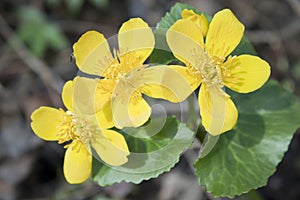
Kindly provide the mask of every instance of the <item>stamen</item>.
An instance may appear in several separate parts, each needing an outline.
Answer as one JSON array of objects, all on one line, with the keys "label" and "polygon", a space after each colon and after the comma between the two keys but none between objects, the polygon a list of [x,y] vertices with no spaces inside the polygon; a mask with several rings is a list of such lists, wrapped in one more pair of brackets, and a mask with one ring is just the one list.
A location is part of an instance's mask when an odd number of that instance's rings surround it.
[{"label": "stamen", "polygon": [[[139,56],[133,51],[126,51],[125,53],[121,54],[114,49],[114,53],[115,61],[109,65],[102,75],[106,78],[107,78],[115,80],[119,80],[124,76],[130,71],[135,68],[139,66],[137,66],[141,61],[141,56]],[[119,51],[122,52],[124,51]]]},{"label": "stamen", "polygon": [[[226,84],[231,86],[232,89],[236,88],[235,85],[239,85],[240,87],[243,83],[244,85],[244,78],[243,78],[239,75],[247,73],[245,71],[241,71],[240,62],[238,62],[237,57],[238,56],[229,56],[227,59],[220,67],[222,74],[223,79]],[[234,69],[234,73],[233,71]]]},{"label": "stamen", "polygon": [[[98,84],[97,86],[99,90],[100,93],[103,94],[108,94],[108,93],[112,94],[113,89],[115,86],[115,82],[114,80],[110,80],[109,84],[108,82],[104,84]],[[109,79],[105,78],[103,79],[101,80],[106,80],[109,81]],[[100,80],[102,79],[96,79],[100,82],[102,81]]]},{"label": "stamen", "polygon": [[189,70],[193,72],[192,73],[196,74],[198,73],[194,71],[196,70],[200,74],[203,80],[209,88],[211,86],[216,86],[220,87],[220,88],[224,86],[222,79],[221,72],[219,68],[216,64],[215,62],[208,54],[204,49],[200,48],[196,48],[192,50],[192,55],[195,55],[196,59],[196,65],[193,70]]},{"label": "stamen", "polygon": [[70,147],[74,148],[78,148],[78,152],[82,147],[89,145],[90,141],[93,136],[94,133],[102,131],[97,126],[86,118],[84,118],[69,111],[66,112],[62,111],[65,114],[63,119],[60,123],[58,127],[58,143],[60,144],[67,143],[64,147],[64,148],[68,148]]},{"label": "stamen", "polygon": [[97,73],[102,72],[106,70],[114,61],[111,57],[112,56],[104,56],[103,58],[98,60],[98,62],[94,67],[94,74],[100,75],[100,76],[103,74],[99,74]]},{"label": "stamen", "polygon": [[195,76],[197,80],[201,80],[202,79],[201,76],[200,71],[198,70],[190,64],[187,64],[186,66],[188,70],[188,71],[194,78]]}]

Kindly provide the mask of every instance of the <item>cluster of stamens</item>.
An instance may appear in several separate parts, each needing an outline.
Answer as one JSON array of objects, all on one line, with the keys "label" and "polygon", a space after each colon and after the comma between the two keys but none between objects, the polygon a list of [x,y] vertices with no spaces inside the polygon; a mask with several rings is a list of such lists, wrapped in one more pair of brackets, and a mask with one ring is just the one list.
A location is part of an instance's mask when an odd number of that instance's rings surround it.
[{"label": "cluster of stamens", "polygon": [[[115,87],[119,87],[124,85],[130,92],[132,88],[135,91],[132,91],[131,98],[132,103],[137,103],[137,100],[141,98],[141,92],[139,88],[139,86],[141,86],[139,82],[140,78],[136,77],[142,75],[142,69],[146,67],[142,64],[139,66],[136,65],[140,64],[141,57],[137,55],[134,51],[129,51],[125,53],[120,56],[118,56],[118,52],[115,50],[114,52],[115,60],[110,66],[109,65],[103,74],[103,76],[107,79],[114,80],[116,84]],[[119,95],[118,90],[113,93],[118,93],[119,96],[123,91],[121,91]],[[125,89],[126,88],[121,88],[121,89]]]},{"label": "cluster of stamens", "polygon": [[133,52],[129,52],[122,54],[124,55],[119,56],[117,51],[115,49],[114,53],[115,61],[110,64],[104,72],[103,75],[106,78],[116,80],[118,81],[119,80],[125,76],[126,76],[129,71],[134,68],[135,68],[137,63],[139,63],[140,57],[138,56]]},{"label": "cluster of stamens", "polygon": [[[238,62],[237,57],[238,56],[229,56],[226,60],[220,67],[222,72],[222,76],[224,80],[225,83],[229,83],[230,84],[232,89],[236,88],[234,87],[237,86],[241,86],[243,83],[244,85],[244,80],[241,75],[241,74],[246,73],[245,71],[241,71],[240,63]],[[232,71],[232,69],[235,69],[235,72]]]},{"label": "cluster of stamens", "polygon": [[[221,70],[220,69],[216,64],[213,59],[209,56],[207,52],[203,49],[197,48],[199,49],[193,49],[191,54],[195,56],[195,61],[196,65],[194,66],[190,66],[190,68],[194,68],[193,71],[197,71],[201,76],[201,77],[208,87],[213,86],[223,87],[224,86],[222,78]],[[197,73],[195,72],[194,72],[192,73]]]},{"label": "cluster of stamens", "polygon": [[79,149],[80,149],[82,145],[88,145],[92,137],[94,132],[97,131],[97,127],[91,122],[89,120],[79,116],[69,111],[65,112],[61,110],[64,114],[64,118],[60,123],[58,127],[58,143],[61,144],[68,143],[63,147],[68,148],[71,144],[73,148],[75,145]]}]

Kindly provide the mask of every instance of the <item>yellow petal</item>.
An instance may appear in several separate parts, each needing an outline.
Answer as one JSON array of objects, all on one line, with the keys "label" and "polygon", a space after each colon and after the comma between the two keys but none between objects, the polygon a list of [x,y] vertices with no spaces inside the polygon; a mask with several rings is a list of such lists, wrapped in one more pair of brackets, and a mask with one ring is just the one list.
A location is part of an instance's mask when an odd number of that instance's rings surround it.
[{"label": "yellow petal", "polygon": [[242,93],[246,93],[251,92],[261,87],[268,79],[270,75],[270,67],[268,63],[262,59],[256,56],[246,55],[242,55],[235,58],[231,61],[229,60],[225,64],[229,74],[224,77],[224,82],[227,87],[235,91]]},{"label": "yellow petal", "polygon": [[130,101],[128,109],[129,113],[130,121],[131,119],[132,124],[126,125],[129,126],[138,127],[144,124],[149,118],[151,114],[151,108],[148,104],[142,97],[138,98],[136,97],[132,97]]},{"label": "yellow petal", "polygon": [[194,67],[197,63],[197,59],[198,61],[197,55],[196,55],[198,51],[204,51],[203,48],[203,37],[201,31],[194,22],[184,19],[183,19],[176,21],[170,28],[167,32],[166,35],[167,42],[172,52],[176,58],[188,65],[189,62]]},{"label": "yellow petal", "polygon": [[100,109],[108,103],[111,103],[112,95],[113,92],[115,88],[116,82],[115,80],[107,79],[98,79],[98,84],[97,86],[95,99],[97,106],[98,110]]},{"label": "yellow petal", "polygon": [[92,145],[95,150],[101,159],[106,163],[113,166],[119,166],[127,162],[128,160],[127,156],[129,155],[129,151],[127,145],[127,144],[123,136],[119,133],[115,131],[111,130],[104,130],[103,132],[104,136],[99,137],[95,140],[92,141]]},{"label": "yellow petal", "polygon": [[75,145],[74,141],[69,148],[66,151],[64,160],[64,164],[63,168],[65,177],[68,182],[72,184],[76,184],[81,183],[85,181],[89,178],[91,172],[92,164],[92,157],[90,149],[87,150],[85,146],[79,142],[78,141]]},{"label": "yellow petal", "polygon": [[209,24],[207,19],[202,13],[201,15],[197,14],[192,10],[184,9],[181,14],[181,15],[183,19],[187,19],[193,21],[201,30],[203,36],[206,36],[208,30]]},{"label": "yellow petal", "polygon": [[105,37],[100,33],[96,31],[89,31],[85,33],[80,37],[80,38],[73,46],[73,53],[75,57],[78,68],[82,71],[89,74],[101,75],[103,71],[107,68],[113,60],[113,58],[111,54],[110,49]]},{"label": "yellow petal", "polygon": [[96,113],[97,121],[100,127],[105,129],[110,128],[114,126],[112,112],[111,101],[109,101]]},{"label": "yellow petal", "polygon": [[229,9],[225,9],[215,14],[210,24],[206,39],[206,48],[211,57],[217,57],[223,59],[233,51],[240,42],[242,37],[244,33],[244,26],[235,16]]},{"label": "yellow petal", "polygon": [[230,98],[225,92],[220,89],[222,88],[217,88],[213,86],[208,88],[206,84],[202,84],[200,88],[199,97],[198,99],[200,108],[200,114],[202,119],[202,123],[205,128],[207,132],[214,136],[218,135],[232,129],[235,125],[237,121],[238,116],[238,112],[234,104]]},{"label": "yellow petal", "polygon": [[57,128],[64,119],[64,112],[55,108],[47,107],[42,106],[34,111],[31,116],[31,120],[32,120],[31,124],[32,130],[33,128],[34,133],[42,139],[52,141],[58,140],[57,136],[58,132],[58,128]]},{"label": "yellow petal", "polygon": [[118,40],[120,53],[120,57],[124,54],[130,53],[133,54],[135,62],[139,65],[143,63],[150,55],[153,50],[155,43],[154,35],[151,29],[146,22],[145,22],[140,18],[133,18],[122,24],[120,31],[119,29]]},{"label": "yellow petal", "polygon": [[[82,114],[94,114],[100,110],[102,104],[97,102],[97,100],[102,98],[101,97],[102,93],[98,92],[98,79],[94,79],[82,77],[76,77],[73,81],[73,96],[70,98],[74,97],[72,101],[73,103],[72,107],[74,112]],[[71,94],[70,91],[69,94]]]},{"label": "yellow petal", "polygon": [[67,110],[72,111],[73,111],[73,96],[74,90],[73,81],[67,81],[64,86],[62,90],[62,99],[64,104],[67,109]]},{"label": "yellow petal", "polygon": [[198,87],[201,81],[195,77],[190,74],[186,67],[175,65],[161,65],[159,66],[149,67],[145,69],[143,73],[143,77],[145,84],[142,88],[143,93],[151,97],[164,99],[175,103],[183,101]]},{"label": "yellow petal", "polygon": [[126,95],[122,95],[118,97],[118,93],[117,93],[115,98],[113,98],[112,105],[113,117],[115,126],[120,129],[124,127],[138,127],[143,125],[149,118],[151,114],[151,109],[149,105],[147,103],[141,96],[137,96],[137,94],[129,93]]},{"label": "yellow petal", "polygon": [[121,129],[124,127],[137,127],[143,125],[148,119],[151,113],[151,109],[142,97],[141,87],[144,83],[142,77],[144,71],[143,68],[137,68],[131,73],[126,77],[119,80],[116,85],[113,92],[112,97],[112,108],[114,123],[117,128]]}]

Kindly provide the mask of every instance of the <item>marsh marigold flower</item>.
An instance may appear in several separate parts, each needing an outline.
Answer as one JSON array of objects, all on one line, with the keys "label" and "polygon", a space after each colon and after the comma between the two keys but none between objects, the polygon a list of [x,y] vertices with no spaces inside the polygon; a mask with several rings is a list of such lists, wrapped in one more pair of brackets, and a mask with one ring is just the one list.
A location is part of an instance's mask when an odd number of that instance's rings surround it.
[{"label": "marsh marigold flower", "polygon": [[257,56],[247,55],[230,55],[240,42],[244,33],[244,26],[234,15],[229,9],[225,9],[215,14],[209,26],[205,40],[198,22],[196,24],[194,19],[199,19],[199,17],[192,17],[193,13],[189,12],[189,15],[175,22],[170,28],[167,33],[167,42],[175,57],[186,64],[186,69],[190,75],[194,77],[194,84],[201,85],[198,100],[200,108],[200,113],[203,125],[208,132],[213,135],[218,135],[232,129],[237,122],[238,112],[235,105],[228,94],[224,90],[225,86],[239,93],[249,93],[261,87],[268,79],[270,75],[270,67],[268,63]]},{"label": "marsh marigold flower", "polygon": [[[118,50],[114,49],[114,55],[112,55],[108,42],[104,36],[100,33],[95,31],[89,31],[82,35],[78,41],[73,46],[76,63],[79,69],[86,73],[100,76],[104,78],[97,79],[97,84],[93,86],[95,90],[90,99],[95,104],[94,111],[101,109],[105,111],[102,116],[106,118],[107,123],[121,129],[124,127],[138,127],[144,124],[149,118],[151,113],[151,109],[147,102],[143,99],[142,94],[152,97],[165,99],[174,102],[178,102],[182,101],[193,92],[190,81],[192,78],[186,71],[184,67],[173,65],[168,66],[164,65],[160,65],[151,67],[144,63],[154,49],[155,43],[154,35],[149,25],[140,18],[133,18],[124,23],[121,27],[118,33]],[[78,89],[78,94],[82,95],[83,91]]]},{"label": "marsh marigold flower", "polygon": [[200,29],[203,36],[206,36],[207,34],[208,29],[209,25],[207,18],[205,17],[203,13],[199,15],[200,14],[196,14],[193,10],[184,9],[181,14],[182,18],[185,19],[193,21]]},{"label": "marsh marigold flower", "polygon": [[76,85],[76,81],[84,81],[85,78],[75,78],[74,81],[68,81],[65,85],[62,92],[62,98],[65,105],[68,110],[57,109],[43,106],[34,111],[31,116],[32,121],[31,126],[36,135],[45,140],[52,141],[58,141],[59,144],[64,144],[66,149],[63,169],[66,180],[70,183],[74,184],[83,182],[90,176],[92,165],[92,157],[91,146],[101,159],[106,163],[113,166],[118,166],[127,162],[127,156],[130,154],[124,137],[116,131],[103,129],[99,125],[95,115],[87,115],[82,112],[81,108],[83,108],[84,102],[80,107],[73,103],[73,99],[74,85]]}]

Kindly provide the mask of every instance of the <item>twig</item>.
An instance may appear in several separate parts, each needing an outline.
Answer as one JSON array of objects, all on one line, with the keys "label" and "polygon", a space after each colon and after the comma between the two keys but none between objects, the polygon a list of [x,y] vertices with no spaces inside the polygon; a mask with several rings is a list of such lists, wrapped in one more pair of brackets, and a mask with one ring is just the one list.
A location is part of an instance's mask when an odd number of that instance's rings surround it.
[{"label": "twig", "polygon": [[7,42],[16,53],[24,62],[29,68],[37,74],[38,74],[45,84],[47,86],[49,86],[59,94],[64,83],[62,79],[51,71],[47,65],[42,61],[35,56],[29,51],[27,49],[25,46],[22,41],[20,41],[14,32],[9,26],[2,16],[0,14],[0,34]]}]

